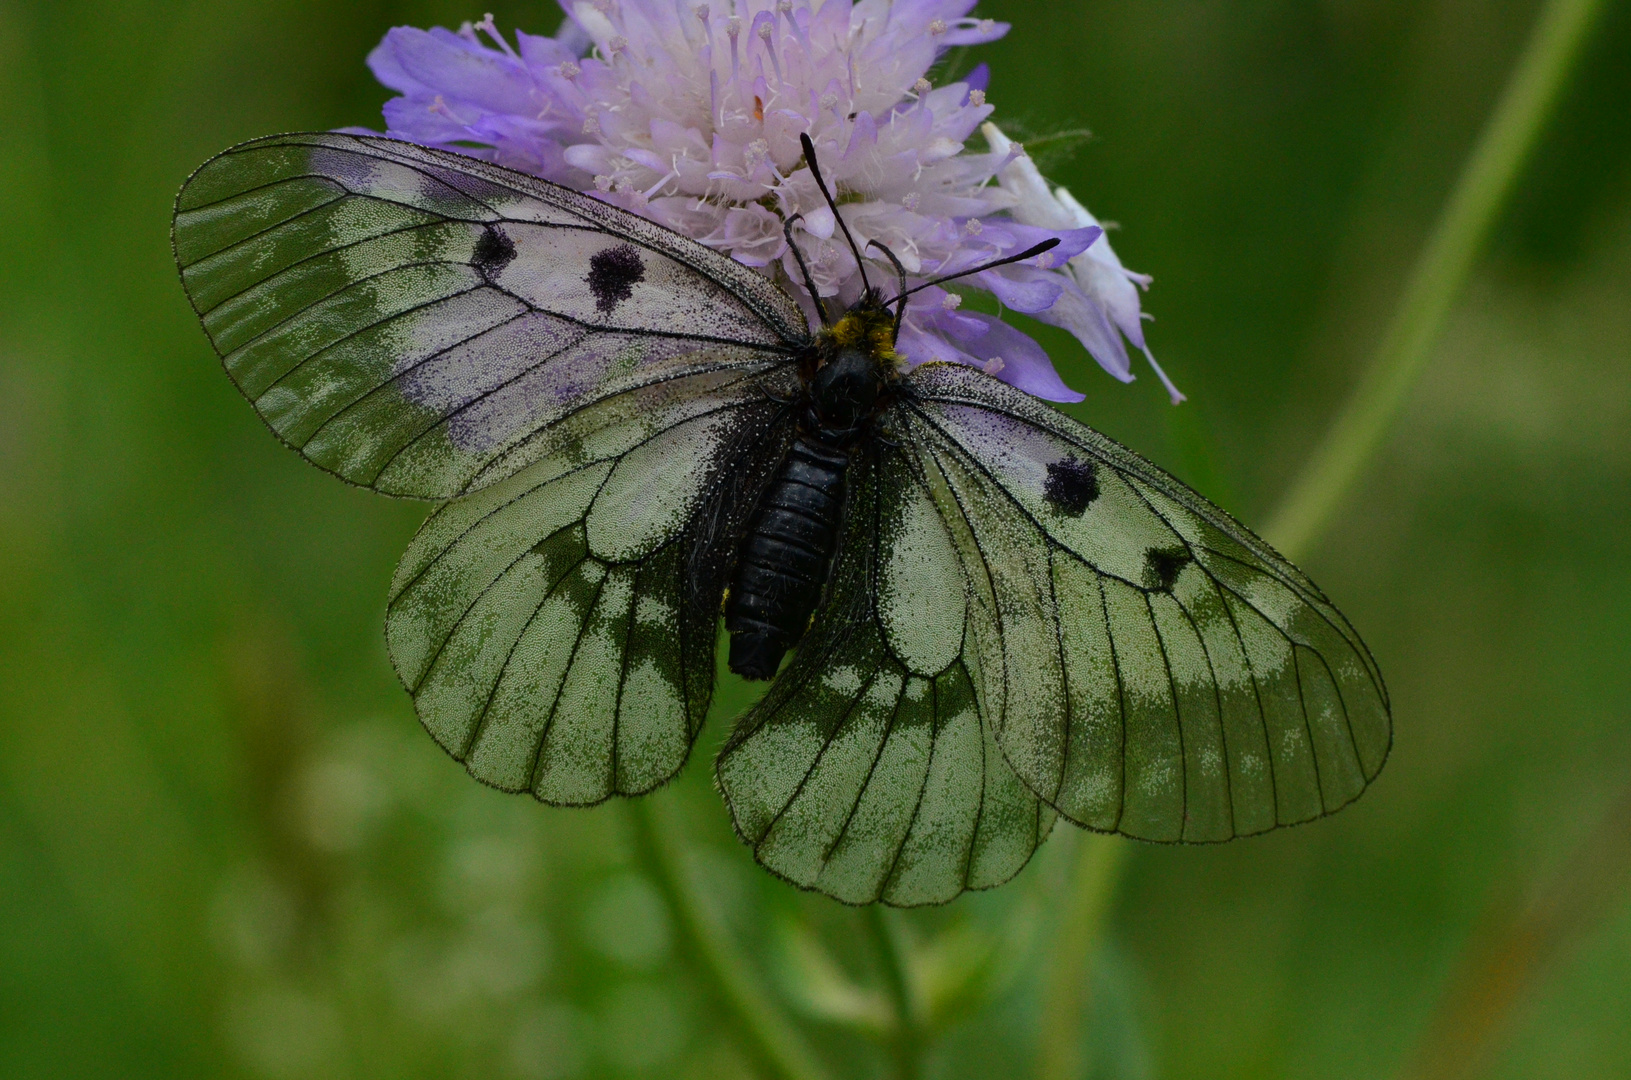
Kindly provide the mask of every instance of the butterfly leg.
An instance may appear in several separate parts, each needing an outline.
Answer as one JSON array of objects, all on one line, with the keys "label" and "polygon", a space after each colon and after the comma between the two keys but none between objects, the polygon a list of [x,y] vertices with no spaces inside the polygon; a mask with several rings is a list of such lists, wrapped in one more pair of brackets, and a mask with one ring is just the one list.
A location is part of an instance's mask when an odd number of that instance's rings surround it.
[{"label": "butterfly leg", "polygon": [[768,387],[761,383],[759,388],[767,400],[784,408],[789,407],[793,404],[793,399],[781,397],[772,392]]}]

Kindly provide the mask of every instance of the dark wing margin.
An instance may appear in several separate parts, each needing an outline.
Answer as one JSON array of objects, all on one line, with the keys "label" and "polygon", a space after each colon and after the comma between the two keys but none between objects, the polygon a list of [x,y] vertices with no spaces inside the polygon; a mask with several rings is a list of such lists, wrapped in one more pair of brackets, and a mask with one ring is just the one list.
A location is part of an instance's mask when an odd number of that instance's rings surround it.
[{"label": "dark wing margin", "polygon": [[[1391,746],[1390,704],[1377,664],[1350,624],[1307,577],[1223,511],[1133,452],[1012,388],[970,369],[937,363],[915,369],[890,422],[930,483],[938,512],[958,548],[968,594],[991,611],[986,708],[1005,758],[1033,792],[1077,825],[1159,841],[1217,842],[1327,815],[1357,798],[1382,767]],[[922,638],[913,620],[903,620],[890,645],[898,650]]]},{"label": "dark wing margin", "polygon": [[[946,902],[965,890],[997,886],[1019,872],[1051,829],[1057,815],[1022,783],[999,752],[980,688],[983,676],[977,652],[963,645],[980,615],[966,614],[955,554],[922,489],[901,452],[884,450],[852,466],[846,518],[826,599],[791,663],[775,680],[765,698],[742,718],[716,762],[716,777],[739,834],[765,868],[791,882],[855,905],[878,901],[902,907]],[[906,657],[891,649],[884,629],[890,620],[912,617],[914,605],[936,621],[931,640]],[[891,551],[914,550],[917,575],[884,577]]]},{"label": "dark wing margin", "polygon": [[[391,659],[429,734],[479,781],[557,805],[592,805],[615,795],[639,795],[669,780],[684,763],[709,707],[714,675],[714,647],[729,544],[752,502],[740,493],[760,482],[788,438],[789,420],[755,382],[741,380],[660,417],[630,418],[616,401],[591,406],[553,430],[561,448],[503,480],[442,506],[428,518],[402,558],[391,587],[385,634]],[[785,366],[771,386],[790,394],[797,381]]]},{"label": "dark wing margin", "polygon": [[387,494],[449,498],[511,476],[537,458],[530,442],[537,433],[593,402],[631,393],[654,399],[696,375],[764,369],[808,339],[798,306],[763,276],[668,229],[565,188],[473,159],[383,138],[333,134],[295,134],[255,140],[217,155],[192,175],[177,197],[172,243],[184,286],[231,378],[277,435],[321,468]]}]

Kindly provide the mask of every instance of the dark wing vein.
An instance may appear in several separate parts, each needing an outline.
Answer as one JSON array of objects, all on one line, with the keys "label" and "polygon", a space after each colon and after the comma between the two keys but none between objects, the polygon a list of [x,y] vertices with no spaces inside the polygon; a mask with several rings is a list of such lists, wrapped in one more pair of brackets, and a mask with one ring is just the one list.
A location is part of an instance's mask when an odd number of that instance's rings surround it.
[{"label": "dark wing vein", "polygon": [[[481,735],[493,702],[508,670],[516,650],[547,603],[589,557],[585,555],[570,566],[557,578],[536,605],[511,644],[490,688],[459,758],[463,760],[469,757]],[[443,641],[449,640],[468,614],[469,608]],[[543,737],[539,737],[539,747],[541,751]],[[581,641],[582,630],[580,626],[579,635]],[[439,649],[437,656],[439,661],[441,653]]]},{"label": "dark wing vein", "polygon": [[[527,785],[529,789],[535,788],[538,782],[543,750],[558,714],[560,704],[573,664],[576,659],[589,623],[598,607],[608,574],[603,574],[596,585],[593,597],[585,606],[583,619],[579,623],[560,684],[556,689],[547,719],[537,738]],[[499,680],[495,680],[495,688],[502,679],[502,671]],[[487,711],[484,707],[483,719]]]},{"label": "dark wing vein", "polygon": [[[373,322],[360,326],[298,361],[295,365],[272,381],[257,396],[257,401],[304,367],[308,362],[322,359],[325,355],[367,333],[405,316],[411,315],[491,287],[484,284],[477,284],[468,289],[442,295],[409,307]],[[392,379],[417,369],[425,363],[437,359],[475,339],[476,335],[463,339],[433,353],[400,372],[393,374]],[[527,312],[521,312],[488,330],[498,328],[524,316]]]},{"label": "dark wing vein", "polygon": [[1229,808],[1230,826],[1229,832],[1231,837],[1237,834],[1232,785],[1232,755],[1225,723],[1226,711],[1221,690],[1221,684],[1210,648],[1193,614],[1185,603],[1175,593],[1171,598],[1190,626],[1205,658],[1218,719],[1218,737],[1223,756],[1223,777],[1225,789],[1225,805]]},{"label": "dark wing vein", "polygon": [[1188,809],[1188,766],[1184,730],[1184,722],[1179,692],[1172,671],[1170,657],[1160,623],[1156,616],[1150,593],[1145,590],[1143,597],[1146,612],[1160,652],[1178,740],[1177,758],[1180,772],[1180,797],[1179,830],[1181,836],[1186,829],[1189,820]]}]

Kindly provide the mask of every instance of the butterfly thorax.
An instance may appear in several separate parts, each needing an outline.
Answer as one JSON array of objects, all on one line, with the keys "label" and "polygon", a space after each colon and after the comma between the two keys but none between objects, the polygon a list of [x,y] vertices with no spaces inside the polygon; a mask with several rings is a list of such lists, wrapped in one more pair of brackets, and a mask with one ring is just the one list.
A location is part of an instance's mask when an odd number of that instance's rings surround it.
[{"label": "butterfly thorax", "polygon": [[871,422],[888,402],[890,388],[899,379],[904,360],[895,350],[895,319],[874,293],[869,293],[832,325],[822,329],[802,359],[801,373],[809,399],[802,429],[832,444],[850,443],[870,429]]}]

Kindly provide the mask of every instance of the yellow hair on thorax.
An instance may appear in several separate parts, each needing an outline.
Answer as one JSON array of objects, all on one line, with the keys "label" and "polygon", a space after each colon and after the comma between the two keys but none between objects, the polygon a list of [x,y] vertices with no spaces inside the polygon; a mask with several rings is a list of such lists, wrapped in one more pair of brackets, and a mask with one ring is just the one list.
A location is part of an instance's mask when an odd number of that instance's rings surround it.
[{"label": "yellow hair on thorax", "polygon": [[904,364],[904,357],[895,351],[894,319],[888,310],[883,308],[859,307],[848,312],[823,333],[841,348],[861,348],[880,363],[898,369]]}]

